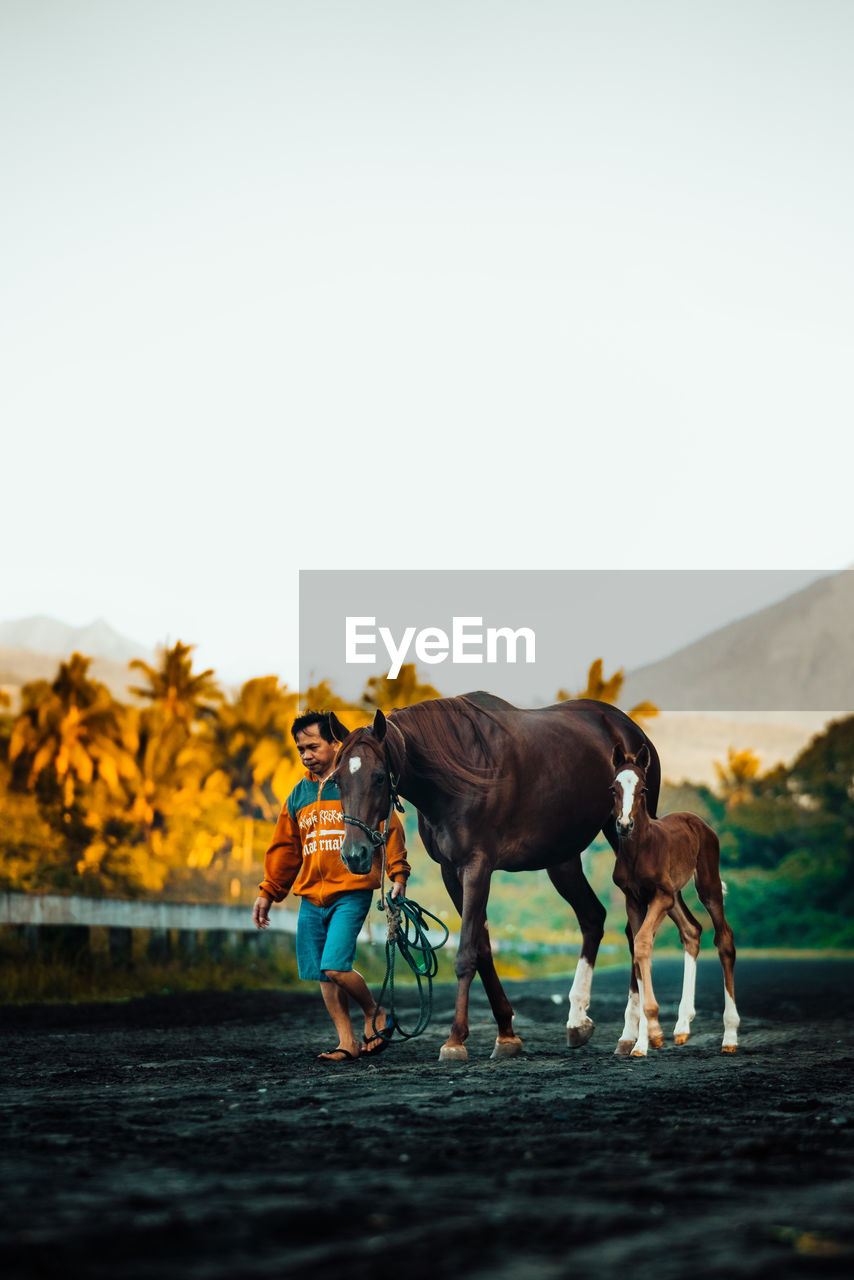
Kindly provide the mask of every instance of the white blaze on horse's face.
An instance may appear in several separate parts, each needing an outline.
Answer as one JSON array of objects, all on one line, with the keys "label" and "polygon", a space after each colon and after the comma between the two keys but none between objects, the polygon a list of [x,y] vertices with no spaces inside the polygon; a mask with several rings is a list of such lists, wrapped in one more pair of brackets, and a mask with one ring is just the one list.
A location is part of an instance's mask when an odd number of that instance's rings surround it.
[{"label": "white blaze on horse's face", "polygon": [[630,827],[632,820],[631,816],[636,788],[639,782],[639,777],[633,770],[622,770],[615,779],[622,789],[622,800],[621,811],[617,819],[618,829]]},{"label": "white blaze on horse's face", "polygon": [[356,773],[361,767],[361,758],[355,755],[350,757],[349,762],[349,770],[351,775]]}]

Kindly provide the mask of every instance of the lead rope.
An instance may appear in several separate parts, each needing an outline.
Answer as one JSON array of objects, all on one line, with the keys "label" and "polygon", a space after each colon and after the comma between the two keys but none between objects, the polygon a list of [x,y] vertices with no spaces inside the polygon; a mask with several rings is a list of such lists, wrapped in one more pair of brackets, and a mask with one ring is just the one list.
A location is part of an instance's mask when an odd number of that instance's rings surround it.
[{"label": "lead rope", "polygon": [[[385,911],[387,920],[386,957],[386,973],[377,1003],[378,1012],[388,992],[387,1026],[391,1028],[388,1040],[396,1030],[404,1039],[414,1038],[425,1030],[432,1015],[432,981],[438,971],[438,950],[448,941],[449,931],[442,921],[411,898],[398,899],[385,890],[387,841],[393,811],[404,812],[397,788],[397,783],[386,748],[385,760],[390,790],[389,808],[384,831],[374,829],[353,816],[342,814],[344,822],[354,825],[367,834],[375,845],[381,846],[381,897],[376,908]],[[419,996],[419,1013],[415,1028],[407,1032],[400,1024],[396,1015],[394,991],[394,971],[396,954],[399,950],[415,977]],[[443,930],[444,936],[435,946],[426,937],[428,917]],[[372,1022],[373,1036],[382,1036],[388,1028],[376,1028],[376,1010]]]},{"label": "lead rope", "polygon": [[[438,950],[448,941],[449,931],[443,922],[411,898],[394,898],[391,891],[385,892],[386,858],[382,856],[381,893],[378,909],[385,911],[387,924],[386,950],[386,972],[376,1007],[381,1007],[388,992],[387,1023],[405,1039],[414,1038],[425,1030],[432,1016],[432,982],[438,971]],[[394,986],[395,959],[399,950],[415,977],[419,1001],[419,1012],[414,1029],[407,1031],[401,1026],[396,1012]],[[397,791],[397,780],[391,771],[390,762],[386,756],[390,785],[390,806],[386,829],[387,838],[393,808],[404,813]],[[445,936],[435,946],[426,938],[427,926],[426,916],[441,928]],[[378,1034],[375,1014],[372,1023],[373,1033]]]}]

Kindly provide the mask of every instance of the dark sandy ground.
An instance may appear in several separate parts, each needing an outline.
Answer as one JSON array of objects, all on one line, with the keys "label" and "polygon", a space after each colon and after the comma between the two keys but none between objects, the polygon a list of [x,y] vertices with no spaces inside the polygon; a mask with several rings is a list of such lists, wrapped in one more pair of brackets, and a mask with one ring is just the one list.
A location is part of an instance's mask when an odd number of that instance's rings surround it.
[{"label": "dark sandy ground", "polygon": [[[626,970],[598,972],[593,987],[594,1039],[580,1051],[565,1048],[566,980],[508,984],[526,1054],[513,1061],[490,1062],[494,1029],[479,984],[475,986],[468,1064],[441,1065],[436,1058],[451,1017],[452,990],[437,988],[436,1016],[426,1035],[352,1066],[330,1067],[313,1060],[331,1038],[316,988],[297,993],[214,994],[85,1006],[2,1009],[3,1217],[0,1270],[5,1277],[189,1278],[264,1277],[531,1277],[768,1277],[854,1274],[854,1042],[851,995],[854,961],[738,961],[735,985],[742,1023],[739,1054],[720,1054],[722,986],[717,960],[700,963],[695,1035],[684,1049],[670,1045],[640,1061],[613,1056],[625,1002]],[[677,961],[657,960],[655,970],[665,1029],[672,1029],[682,970]]]}]

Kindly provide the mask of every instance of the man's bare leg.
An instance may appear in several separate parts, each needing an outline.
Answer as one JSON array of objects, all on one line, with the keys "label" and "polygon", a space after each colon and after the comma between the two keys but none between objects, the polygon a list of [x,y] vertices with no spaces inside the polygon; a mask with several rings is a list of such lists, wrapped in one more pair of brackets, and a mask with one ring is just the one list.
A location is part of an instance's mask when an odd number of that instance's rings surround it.
[{"label": "man's bare leg", "polygon": [[[349,1009],[349,1001],[345,989],[332,981],[321,981],[320,988],[325,1006],[334,1024],[338,1037],[338,1049],[344,1050],[354,1057],[358,1056],[359,1048],[353,1032]],[[318,1056],[327,1058],[335,1054],[334,1050]]]},{"label": "man's bare leg", "polygon": [[[331,981],[321,984],[324,1000],[339,1034],[339,1046],[351,1052],[359,1052],[352,1034],[348,1002],[348,997],[358,1004],[365,1016],[364,1033],[368,1045],[364,1051],[369,1054],[374,1051],[369,1042],[381,1043],[374,1030],[374,1020],[378,1031],[383,1030],[387,1024],[386,1012],[378,1007],[362,975],[355,970],[345,971],[326,970],[327,977]],[[334,1009],[343,1010],[343,1023],[338,1022]],[[330,986],[333,990],[328,998],[326,990]],[[342,1037],[348,1033],[347,1043]]]}]

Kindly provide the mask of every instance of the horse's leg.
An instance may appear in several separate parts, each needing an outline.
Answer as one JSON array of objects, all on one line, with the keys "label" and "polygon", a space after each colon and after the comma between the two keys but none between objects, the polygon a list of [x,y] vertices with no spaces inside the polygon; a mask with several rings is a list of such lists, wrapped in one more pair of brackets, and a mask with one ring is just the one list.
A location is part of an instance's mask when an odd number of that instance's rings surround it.
[{"label": "horse's leg", "polygon": [[582,934],[582,947],[569,996],[569,1016],[566,1027],[568,1045],[578,1047],[586,1043],[593,1034],[594,1024],[587,1014],[590,997],[593,970],[604,929],[606,911],[594,893],[583,872],[580,856],[576,856],[565,862],[548,868],[548,874],[554,886],[575,911]]},{"label": "horse's leg", "polygon": [[[619,845],[614,818],[611,814],[601,830],[609,842],[617,858],[613,875],[614,882],[622,891],[626,900],[627,922],[625,930],[630,952],[630,977],[629,990],[623,1025],[615,1052],[616,1056],[626,1056],[630,1054],[637,1040],[641,1015],[640,1002],[634,959],[634,932],[629,911],[629,879],[620,873]],[[643,910],[640,909],[639,921],[643,921]]]},{"label": "horse's leg", "polygon": [[640,1003],[637,979],[634,966],[634,936],[631,925],[627,920],[626,933],[630,952],[631,966],[629,992],[624,1017],[624,1023],[615,1052],[616,1056],[629,1056],[637,1040],[638,1036],[640,1013]]},{"label": "horse's leg", "polygon": [[736,1053],[738,1040],[737,1034],[740,1021],[735,1002],[734,991],[734,966],[736,953],[732,931],[725,917],[723,905],[725,889],[719,873],[719,849],[716,835],[713,841],[704,842],[698,861],[695,881],[698,895],[713,921],[715,931],[714,939],[724,974],[724,1033],[721,1052]]},{"label": "horse's leg", "polygon": [[632,1052],[633,1057],[646,1056],[649,1047],[658,1048],[663,1045],[663,1035],[658,1019],[659,1008],[654,995],[651,976],[651,959],[655,936],[661,923],[674,904],[674,896],[660,887],[655,893],[648,907],[641,927],[635,931],[634,945],[635,961],[642,1014],[640,1021],[638,1040]]},{"label": "horse's leg", "polygon": [[684,952],[683,988],[674,1033],[674,1044],[681,1045],[686,1044],[690,1036],[690,1027],[695,1015],[696,962],[699,953],[702,928],[685,904],[680,892],[677,892],[674,905],[669,914],[677,925]]},{"label": "horse's leg", "polygon": [[[517,1056],[522,1050],[522,1040],[514,1032],[512,1021],[514,1012],[496,972],[486,923],[485,923],[478,940],[477,969],[497,1023],[498,1033],[492,1055],[493,1059]],[[442,862],[440,867],[444,884],[458,912],[462,917],[463,903],[462,886],[453,868],[449,864]]]},{"label": "horse's leg", "polygon": [[469,1033],[468,1006],[470,986],[477,968],[479,944],[485,925],[486,909],[491,873],[491,867],[485,853],[477,852],[459,871],[462,893],[460,942],[454,966],[458,984],[454,1018],[448,1039],[440,1050],[440,1060],[467,1060],[467,1051],[464,1043]]}]

